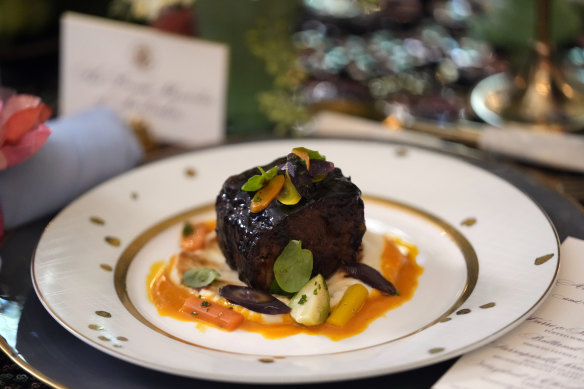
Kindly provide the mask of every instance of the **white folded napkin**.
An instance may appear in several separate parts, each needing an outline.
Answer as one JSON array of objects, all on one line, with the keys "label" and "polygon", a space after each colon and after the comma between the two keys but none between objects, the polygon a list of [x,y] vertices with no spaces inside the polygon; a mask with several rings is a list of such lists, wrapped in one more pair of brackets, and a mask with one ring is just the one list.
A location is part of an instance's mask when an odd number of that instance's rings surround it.
[{"label": "white folded napkin", "polygon": [[332,136],[355,137],[405,142],[416,145],[443,150],[448,149],[449,144],[441,140],[458,141],[463,140],[481,150],[548,167],[576,172],[584,173],[584,135],[537,131],[529,127],[515,123],[502,128],[476,124],[458,127],[454,125],[450,128],[439,128],[435,126],[430,126],[420,121],[410,123],[410,127],[401,128],[388,131],[388,127],[380,122],[338,113],[324,111],[315,115],[311,129],[311,135],[324,136]]},{"label": "white folded napkin", "polygon": [[98,184],[137,165],[143,157],[143,151],[133,132],[114,112],[106,108],[95,108],[76,115],[50,120],[46,124],[53,132],[39,152],[24,162],[0,172],[0,210],[5,229],[10,229],[57,211],[84,192]]},{"label": "white folded napkin", "polygon": [[485,126],[480,136],[478,147],[482,149],[514,158],[555,168],[569,170],[580,173],[584,172],[584,135],[548,132],[529,130],[525,126],[509,125],[502,129]]}]

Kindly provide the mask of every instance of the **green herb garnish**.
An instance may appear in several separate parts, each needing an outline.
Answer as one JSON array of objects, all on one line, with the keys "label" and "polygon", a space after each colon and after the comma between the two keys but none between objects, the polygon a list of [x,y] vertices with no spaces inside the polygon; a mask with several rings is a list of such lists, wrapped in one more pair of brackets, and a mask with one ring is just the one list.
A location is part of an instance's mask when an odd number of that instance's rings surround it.
[{"label": "green herb garnish", "polygon": [[295,147],[294,150],[302,150],[306,152],[307,152],[309,159],[316,160],[326,160],[326,156],[322,155],[317,151],[308,149],[304,147]]},{"label": "green herb garnish", "polygon": [[291,297],[296,293],[292,292],[287,292],[282,289],[278,284],[278,283],[275,278],[270,285],[269,293],[272,294],[283,295],[281,296]]},{"label": "green herb garnish", "polygon": [[303,294],[298,302],[298,304],[302,305],[306,303],[307,302],[307,298],[306,294]]},{"label": "green herb garnish", "polygon": [[279,287],[284,291],[289,293],[293,293],[299,290],[309,281],[313,267],[313,256],[311,251],[306,249],[302,249],[301,241],[295,240],[291,240],[284,248],[281,253],[275,261],[273,267],[275,279]]},{"label": "green herb garnish", "polygon": [[269,181],[275,177],[278,171],[278,167],[276,166],[265,172],[262,168],[258,166],[261,174],[259,175],[255,175],[249,178],[245,184],[240,188],[245,191],[254,192],[259,190],[263,188]]},{"label": "green herb garnish", "polygon": [[203,307],[207,307],[211,305],[210,304],[208,301],[202,301],[200,305]]},{"label": "green herb garnish", "polygon": [[187,222],[186,222],[183,228],[182,232],[182,236],[185,237],[186,237],[194,233],[194,228],[191,223]]},{"label": "green herb garnish", "polygon": [[220,274],[216,270],[209,268],[197,268],[195,269],[190,269],[184,272],[182,279],[182,283],[186,286],[194,288],[200,288],[208,285],[212,283]]}]

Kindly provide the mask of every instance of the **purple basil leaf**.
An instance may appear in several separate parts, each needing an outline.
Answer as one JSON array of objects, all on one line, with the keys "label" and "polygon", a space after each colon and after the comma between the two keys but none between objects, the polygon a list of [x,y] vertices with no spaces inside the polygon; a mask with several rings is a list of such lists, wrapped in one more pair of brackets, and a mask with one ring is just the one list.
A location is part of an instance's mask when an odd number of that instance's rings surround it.
[{"label": "purple basil leaf", "polygon": [[334,165],[332,162],[323,160],[311,160],[310,163],[310,176],[315,177],[332,172],[334,169]]},{"label": "purple basil leaf", "polygon": [[286,172],[286,170],[287,162],[283,162],[283,163],[278,165],[278,174],[285,174]]},{"label": "purple basil leaf", "polygon": [[389,281],[378,271],[372,267],[362,263],[351,263],[344,265],[344,268],[350,276],[359,280],[380,291],[386,295],[394,295],[399,294],[393,284]]},{"label": "purple basil leaf", "polygon": [[313,188],[312,179],[306,167],[305,162],[301,158],[291,152],[287,157],[287,170],[291,180],[299,194],[303,197],[307,196],[311,193]]},{"label": "purple basil leaf", "polygon": [[225,285],[219,289],[219,294],[230,302],[239,305],[255,312],[267,314],[284,314],[290,312],[290,307],[268,293],[245,286],[233,285]]}]

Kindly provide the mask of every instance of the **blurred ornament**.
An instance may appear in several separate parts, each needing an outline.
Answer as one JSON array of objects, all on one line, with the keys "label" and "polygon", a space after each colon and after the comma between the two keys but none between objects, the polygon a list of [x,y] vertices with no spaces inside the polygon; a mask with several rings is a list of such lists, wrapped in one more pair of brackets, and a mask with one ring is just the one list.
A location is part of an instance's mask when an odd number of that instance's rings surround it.
[{"label": "blurred ornament", "polygon": [[110,16],[114,18],[128,21],[139,22],[146,24],[151,24],[161,17],[161,13],[165,10],[175,8],[180,8],[184,9],[193,8],[196,0],[115,0],[110,3],[109,12]]},{"label": "blurred ornament", "polygon": [[341,112],[357,116],[374,117],[379,115],[374,106],[374,100],[367,86],[360,82],[355,80],[351,80],[336,76],[338,77],[330,77],[325,80],[312,80],[304,84],[300,90],[300,94],[303,104],[307,105],[313,112],[323,110]]},{"label": "blurred ornament", "polygon": [[[286,59],[288,64],[304,74],[304,81],[288,89],[289,101],[306,104],[311,112],[324,109],[339,111],[372,118],[384,117],[387,104],[398,104],[414,114],[438,120],[457,120],[465,113],[466,104],[463,97],[467,87],[502,69],[501,62],[488,44],[469,36],[467,29],[471,20],[481,9],[476,0],[437,0],[433,1],[387,0],[368,1],[348,0],[303,0],[304,11],[291,38],[293,58]],[[264,50],[260,55],[271,68],[284,67],[269,65],[277,62],[285,45],[269,46],[274,39],[272,34],[263,40],[257,40],[256,46],[273,47],[271,54]],[[291,108],[291,104],[268,104],[269,99],[265,94],[262,105],[278,112],[280,118],[284,105]],[[274,73],[287,80],[293,73],[288,70],[280,70]]]},{"label": "blurred ornament", "polygon": [[197,36],[196,19],[193,7],[178,5],[174,5],[161,9],[157,17],[152,21],[150,25],[155,28],[165,31],[187,36]]},{"label": "blurred ornament", "polygon": [[363,14],[363,9],[357,1],[351,0],[305,0],[304,5],[307,9],[316,14],[323,15],[335,18],[350,18],[357,17]]},{"label": "blurred ornament", "polygon": [[419,118],[433,122],[437,126],[458,121],[462,118],[460,113],[463,111],[465,104],[464,100],[455,94],[448,91],[442,91],[438,92],[432,92],[422,95],[415,96],[411,95],[399,95],[387,100],[383,106],[385,117],[399,118],[400,122],[405,123],[415,118]]},{"label": "blurred ornament", "polygon": [[387,26],[394,25],[412,25],[419,22],[424,15],[424,8],[421,0],[380,0],[381,4],[380,12],[383,25]]},{"label": "blurred ornament", "polygon": [[432,11],[432,15],[439,25],[445,26],[451,29],[466,29],[469,21],[475,14],[475,11],[471,2],[467,0],[452,0],[450,1],[446,1],[436,2],[436,3]]}]

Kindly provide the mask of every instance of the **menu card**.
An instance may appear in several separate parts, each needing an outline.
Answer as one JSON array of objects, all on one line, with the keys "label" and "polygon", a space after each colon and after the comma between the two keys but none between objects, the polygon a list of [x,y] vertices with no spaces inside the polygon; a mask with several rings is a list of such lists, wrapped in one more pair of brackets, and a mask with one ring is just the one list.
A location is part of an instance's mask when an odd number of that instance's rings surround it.
[{"label": "menu card", "polygon": [[143,130],[156,142],[195,146],[217,143],[225,138],[225,98],[227,85],[228,49],[225,45],[168,33],[148,27],[68,12],[62,19],[61,40],[60,113],[67,116],[97,106],[105,106],[113,109],[130,124]]},{"label": "menu card", "polygon": [[562,245],[560,251],[561,263],[558,278],[548,298],[542,306],[523,323],[506,335],[484,347],[468,354],[459,359],[447,373],[434,385],[434,389],[499,388],[557,388],[574,389],[584,387],[584,241],[573,238],[567,238]]}]

